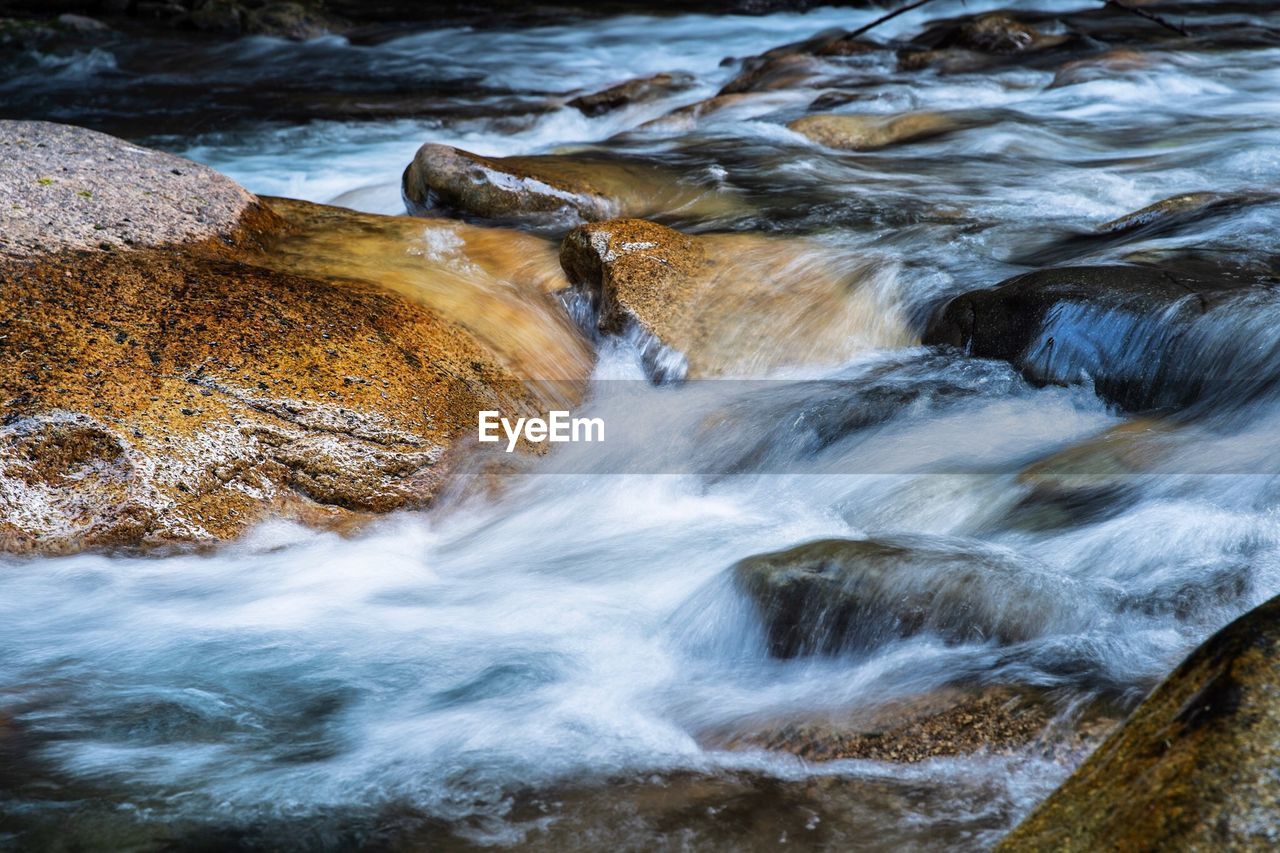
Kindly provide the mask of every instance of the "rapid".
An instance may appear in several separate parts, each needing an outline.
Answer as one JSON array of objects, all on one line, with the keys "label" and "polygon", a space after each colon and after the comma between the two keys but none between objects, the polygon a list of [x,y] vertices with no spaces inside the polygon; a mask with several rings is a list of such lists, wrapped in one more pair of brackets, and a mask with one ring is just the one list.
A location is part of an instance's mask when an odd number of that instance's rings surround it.
[{"label": "rapid", "polygon": [[[1045,689],[1064,718],[1093,702],[1128,710],[1208,634],[1280,591],[1280,474],[1274,465],[1280,405],[1271,377],[1280,358],[1280,298],[1250,293],[1237,312],[1205,319],[1171,344],[1179,360],[1218,359],[1233,379],[1176,416],[1127,414],[1096,394],[1089,370],[1099,353],[1076,353],[1060,373],[1073,384],[1033,385],[1008,364],[919,344],[919,332],[943,300],[1041,265],[1028,259],[1068,244],[1070,263],[1113,262],[1137,253],[1271,264],[1280,205],[1261,203],[1164,231],[1069,243],[1099,225],[1177,193],[1274,191],[1280,168],[1280,49],[1221,48],[1178,54],[1072,85],[1051,86],[1055,72],[1017,67],[943,76],[869,66],[867,86],[852,93],[862,111],[963,110],[972,126],[944,138],[866,153],[832,152],[784,126],[825,89],[782,89],[687,124],[652,121],[715,92],[737,72],[720,61],[875,18],[876,10],[824,8],[801,15],[626,17],[509,30],[437,29],[356,45],[336,35],[301,44],[260,37],[204,49],[189,70],[170,46],[142,59],[136,44],[74,57],[34,57],[0,91],[55,121],[84,119],[215,167],[255,192],[401,214],[400,174],[422,142],[442,142],[490,156],[591,150],[667,168],[734,201],[707,215],[669,220],[687,231],[804,236],[871,271],[878,310],[914,332],[904,346],[871,342],[854,355],[717,381],[651,383],[637,340],[602,337],[582,415],[603,417],[608,438],[518,462],[495,491],[464,478],[428,512],[391,515],[348,537],[275,522],[220,550],[155,557],[96,554],[0,561],[0,713],[20,721],[30,744],[22,779],[0,767],[0,836],[14,826],[49,839],[74,815],[81,841],[116,845],[375,846],[447,849],[523,844],[554,849],[692,847],[767,849],[788,841],[883,849],[988,848],[1063,779],[1080,759],[1034,746],[903,764],[858,760],[811,762],[725,737],[792,714],[840,714],[964,682]],[[889,633],[833,653],[778,658],[730,567],[749,556],[831,537],[937,543],[1027,572],[1048,604],[1014,641]],[[671,69],[694,74],[694,88],[591,119],[564,104],[570,93]],[[1097,316],[1055,315],[1053,336],[1084,321],[1114,328],[1112,356],[1139,374],[1163,333],[1118,310]],[[432,101],[431,116],[308,115],[320,97],[376,104],[352,79]],[[182,102],[199,79],[225,128],[138,118],[138,103]],[[882,25],[880,39],[913,33],[927,20],[993,7],[942,0]],[[1016,620],[1017,603],[971,587],[993,600],[962,603],[939,593],[931,608],[991,609]],[[1242,16],[1274,29],[1280,20],[1260,8],[1192,17]],[[1067,1],[1018,4],[1033,11],[1093,7]]]}]

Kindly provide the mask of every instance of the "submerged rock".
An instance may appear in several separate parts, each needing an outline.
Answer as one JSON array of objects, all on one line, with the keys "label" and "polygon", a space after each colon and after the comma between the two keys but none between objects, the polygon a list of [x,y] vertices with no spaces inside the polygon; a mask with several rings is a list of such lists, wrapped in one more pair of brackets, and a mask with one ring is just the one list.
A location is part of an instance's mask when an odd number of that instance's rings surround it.
[{"label": "submerged rock", "polygon": [[759,375],[785,364],[835,363],[866,347],[901,345],[912,341],[904,323],[867,282],[874,276],[868,268],[843,266],[833,252],[816,242],[738,234],[692,236],[645,220],[624,219],[581,226],[564,238],[560,260],[570,280],[593,303],[599,331],[611,334],[639,334],[651,375],[658,379]]},{"label": "submerged rock", "polygon": [[1057,71],[1048,88],[1055,88],[1079,84],[1101,79],[1106,79],[1120,73],[1147,69],[1155,63],[1150,53],[1128,48],[1115,48],[1094,56],[1066,62]]},{"label": "submerged rock", "polygon": [[966,127],[966,123],[949,114],[934,112],[917,112],[897,115],[881,115],[821,114],[804,116],[789,123],[788,128],[822,145],[832,148],[857,151],[872,150],[938,136]]},{"label": "submerged rock", "polygon": [[1280,841],[1280,665],[1280,596],[1251,611],[1218,632],[1191,654],[1080,768],[1001,843],[1000,850],[1052,850],[1061,851],[1191,849],[1218,850],[1272,850]]},{"label": "submerged rock", "polygon": [[926,632],[936,634],[951,642],[996,642],[1007,644],[1032,639],[1062,624],[1064,611],[1080,606],[1080,591],[1073,582],[1015,558],[1007,552],[956,540],[922,537],[871,540],[822,540],[744,559],[731,568],[736,582],[755,604],[763,621],[771,654],[782,658],[815,653],[830,654],[851,648],[871,648],[891,640]]},{"label": "submerged rock", "polygon": [[[432,252],[419,235],[418,276],[385,281],[361,256],[363,229],[387,244],[399,228],[423,234],[421,220],[360,216],[294,202],[270,207],[204,168],[89,131],[50,125],[9,123],[7,133],[32,143],[4,175],[51,172],[70,184],[65,193],[56,182],[14,195],[32,206],[1,213],[6,233],[19,235],[0,255],[0,385],[5,403],[0,435],[0,548],[12,551],[68,552],[82,549],[210,542],[231,537],[267,516],[283,515],[326,524],[344,524],[369,513],[427,504],[448,476],[455,443],[472,435],[479,408],[531,410],[544,402],[527,378],[565,379],[549,391],[571,397],[590,365],[585,348],[567,322],[551,323],[535,346],[564,356],[561,376],[530,371],[515,349],[504,349],[471,312],[492,313],[500,301],[479,296],[488,280],[494,292],[524,289],[529,305],[551,302],[536,267],[493,269],[494,254],[459,259],[466,234]],[[97,220],[92,198],[68,212],[66,200],[80,177],[66,151],[91,151],[112,203],[110,219]],[[491,322],[539,324],[537,308],[522,311],[511,304]],[[475,306],[444,301],[431,290],[455,290],[469,281]],[[328,238],[341,227],[346,253],[324,263]],[[102,248],[86,247],[86,226],[103,221]],[[29,222],[44,224],[37,245],[27,238]],[[544,246],[542,274],[554,271],[554,256]],[[512,247],[537,238],[503,232]],[[154,221],[158,234],[135,229]]]},{"label": "submerged rock", "polygon": [[481,219],[566,227],[623,216],[670,215],[696,218],[721,216],[741,212],[743,206],[735,198],[713,188],[680,182],[678,175],[650,164],[564,155],[488,158],[440,144],[422,145],[403,177],[403,194],[409,210],[416,215],[460,214]]},{"label": "submerged rock", "polygon": [[1174,269],[1118,265],[1052,268],[1019,275],[992,288],[970,292],[952,299],[931,321],[923,341],[960,347],[975,356],[1007,360],[1033,382],[1061,384],[1090,381],[1101,396],[1133,411],[1188,405],[1211,392],[1214,386],[1237,383],[1237,391],[1252,393],[1268,383],[1263,366],[1249,361],[1250,353],[1240,349],[1231,329],[1201,326],[1209,316],[1240,325],[1248,315],[1235,310],[1236,298],[1247,292],[1265,292],[1269,286],[1253,272],[1228,268],[1190,273]]},{"label": "submerged rock", "polygon": [[692,75],[680,72],[673,72],[632,79],[597,92],[576,97],[568,101],[567,105],[592,118],[633,104],[647,102],[692,88],[696,81]]},{"label": "submerged rock", "polygon": [[[1037,741],[1049,729],[1057,713],[1053,704],[1038,691],[999,686],[974,689],[946,688],[845,713],[802,716],[796,719],[763,723],[738,734],[711,738],[712,745],[729,748],[760,748],[793,753],[811,762],[852,759],[910,763],[977,752],[1011,754]],[[1107,729],[1108,720],[1089,720],[1088,735]],[[1069,733],[1061,732],[1061,740],[1071,740]]]},{"label": "submerged rock", "polygon": [[1018,473],[1017,481],[1030,489],[1011,510],[1007,521],[1014,526],[1039,530],[1078,525],[1121,512],[1131,504],[1138,488],[1154,474],[1176,446],[1172,428],[1163,421],[1149,418],[1139,418],[1108,429],[1101,434],[1057,452],[1028,466]]}]

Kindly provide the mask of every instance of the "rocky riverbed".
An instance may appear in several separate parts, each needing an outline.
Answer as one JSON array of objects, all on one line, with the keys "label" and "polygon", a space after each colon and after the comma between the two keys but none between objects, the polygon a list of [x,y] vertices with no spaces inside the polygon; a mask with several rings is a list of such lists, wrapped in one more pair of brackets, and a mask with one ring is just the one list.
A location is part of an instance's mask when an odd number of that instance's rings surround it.
[{"label": "rocky riverbed", "polygon": [[[1280,566],[1275,459],[1277,274],[1280,17],[1251,2],[926,4],[864,30],[883,10],[724,3],[662,16],[638,3],[579,10],[492,4],[485,16],[444,4],[426,21],[418,4],[184,2],[0,4],[0,303],[0,844],[25,849],[1080,849],[1270,849],[1280,825],[1276,635]],[[481,411],[531,419],[556,409],[600,419],[604,442],[484,444],[476,430]]]}]

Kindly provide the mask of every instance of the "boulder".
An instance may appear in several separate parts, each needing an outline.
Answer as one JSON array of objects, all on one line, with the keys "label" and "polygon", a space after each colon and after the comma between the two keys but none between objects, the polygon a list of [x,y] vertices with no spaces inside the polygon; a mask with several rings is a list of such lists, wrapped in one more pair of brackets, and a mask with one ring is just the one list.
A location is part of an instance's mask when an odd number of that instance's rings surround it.
[{"label": "boulder", "polygon": [[565,237],[560,258],[569,279],[593,306],[597,329],[606,334],[637,334],[653,379],[700,378],[722,376],[759,376],[785,365],[839,363],[863,348],[909,344],[913,338],[892,306],[884,303],[871,283],[877,272],[817,242],[746,234],[688,235],[645,220],[623,219],[581,226]]},{"label": "boulder", "polygon": [[692,88],[696,81],[692,75],[680,72],[658,74],[626,81],[594,93],[576,97],[568,101],[567,105],[590,117],[598,116],[630,105],[651,101]]},{"label": "boulder", "polygon": [[[588,350],[565,319],[554,319],[553,285],[538,276],[554,272],[554,253],[536,238],[505,232],[497,239],[525,258],[525,266],[502,267],[498,253],[465,255],[468,236],[456,223],[364,216],[304,204],[260,201],[206,168],[85,130],[38,123],[8,122],[0,130],[15,156],[3,160],[5,190],[22,208],[0,211],[8,241],[0,250],[0,394],[0,549],[66,553],[83,549],[197,545],[228,539],[261,519],[280,515],[342,527],[376,512],[427,505],[445,481],[482,408],[528,412],[546,406],[543,390],[521,379],[557,379],[545,393],[571,397],[590,367]],[[527,324],[545,333],[531,348],[553,347],[532,364],[498,339]],[[395,268],[385,282],[368,254],[389,249],[418,263],[417,273]],[[539,376],[548,359],[564,356],[560,375]],[[470,298],[441,294],[457,291],[466,281]],[[529,243],[543,246],[541,267]]]},{"label": "boulder", "polygon": [[403,175],[403,196],[410,212],[417,215],[457,214],[489,221],[514,222],[553,227],[565,227],[622,216],[670,215],[697,218],[731,215],[743,211],[742,203],[715,188],[683,183],[677,173],[645,163],[598,158],[585,155],[546,155],[521,157],[487,158],[444,145],[428,144],[422,146]]},{"label": "boulder", "polygon": [[1279,596],[1249,612],[1212,636],[1187,658],[1086,761],[1071,777],[1000,843],[1001,851],[1046,850],[1064,851],[1237,850],[1273,850],[1280,841],[1280,671],[1280,600]]},{"label": "boulder", "polygon": [[1134,411],[1186,406],[1230,383],[1241,400],[1268,387],[1270,371],[1253,359],[1266,357],[1249,349],[1229,325],[1247,323],[1248,313],[1235,307],[1242,294],[1267,294],[1272,286],[1255,272],[1224,267],[1186,271],[1175,268],[1115,265],[1052,268],[1019,275],[991,288],[969,292],[950,300],[931,321],[924,336],[925,343],[951,345],[979,357],[1003,359],[1016,366],[1031,382],[1063,384],[1090,381],[1103,398]]},{"label": "boulder", "polygon": [[833,654],[849,649],[873,648],[891,640],[928,632],[952,642],[995,642],[1007,644],[1028,640],[1060,627],[1083,593],[1077,584],[1003,551],[960,540],[926,537],[905,537],[873,540],[827,539],[744,559],[731,568],[736,583],[753,601],[763,621],[770,654],[785,658],[808,654]]},{"label": "boulder", "polygon": [[317,8],[318,4],[312,5],[296,2],[273,2],[245,12],[243,19],[243,28],[246,33],[279,37],[297,41],[305,41],[344,30],[345,24]]},{"label": "boulder", "polygon": [[955,115],[935,112],[917,112],[895,115],[814,114],[802,117],[789,123],[788,128],[819,144],[832,148],[855,151],[872,150],[939,136],[968,126]]}]

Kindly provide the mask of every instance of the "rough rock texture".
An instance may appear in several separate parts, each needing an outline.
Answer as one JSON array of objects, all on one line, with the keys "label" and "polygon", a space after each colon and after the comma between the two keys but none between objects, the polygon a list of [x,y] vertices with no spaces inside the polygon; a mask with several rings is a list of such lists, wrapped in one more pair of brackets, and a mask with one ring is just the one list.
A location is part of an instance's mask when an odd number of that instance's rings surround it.
[{"label": "rough rock texture", "polygon": [[1062,851],[1267,850],[1280,845],[1280,650],[1280,596],[1237,619],[1201,645],[1070,778],[1001,843],[1001,851],[1046,850]]},{"label": "rough rock texture", "polygon": [[793,753],[810,761],[853,759],[913,763],[938,757],[980,753],[1012,754],[1035,744],[1050,756],[1062,761],[1079,760],[1085,750],[1118,722],[1114,714],[1091,710],[1086,719],[1059,719],[1054,704],[1038,690],[995,685],[977,689],[943,688],[918,696],[895,700],[851,712],[823,715],[806,714],[796,719],[751,727],[741,734],[709,738],[714,746],[731,748],[762,748]]},{"label": "rough rock texture", "polygon": [[[452,463],[451,446],[472,435],[480,407],[527,413],[545,403],[540,389],[518,381],[533,376],[518,347],[504,348],[493,327],[504,323],[543,329],[534,347],[565,359],[548,393],[572,395],[590,365],[585,346],[566,321],[541,322],[554,255],[525,252],[527,266],[503,267],[498,252],[465,257],[467,234],[454,231],[458,224],[352,214],[298,202],[277,204],[290,221],[250,199],[230,238],[189,226],[179,233],[205,237],[163,247],[23,253],[0,257],[0,549],[64,553],[81,549],[210,542],[234,536],[250,524],[275,513],[330,525],[357,521],[367,513],[425,505],[441,487]],[[416,236],[417,256],[402,242],[391,255],[408,260],[384,283],[368,247],[386,250],[400,229]],[[64,238],[54,223],[46,240],[76,247],[76,219]],[[465,279],[474,299],[446,300],[434,293],[458,288]],[[26,132],[62,139],[63,130],[37,125]],[[503,233],[514,248],[537,238]],[[170,215],[181,223],[186,209],[179,198]],[[518,299],[484,296],[487,291],[525,294]],[[54,212],[41,208],[32,217],[47,222]],[[227,183],[214,175],[213,192]],[[115,141],[125,157],[133,147]]]},{"label": "rough rock texture", "polygon": [[782,657],[874,647],[893,639],[930,631],[952,642],[995,639],[1004,644],[1030,639],[1063,624],[1064,615],[1087,591],[1063,578],[1004,552],[968,542],[926,537],[877,540],[818,540],[781,551],[749,557],[731,567],[736,584],[752,599],[764,623],[770,653]]},{"label": "rough rock texture", "polygon": [[865,347],[903,345],[912,339],[901,318],[881,299],[874,284],[877,272],[817,242],[734,234],[691,236],[645,220],[625,219],[580,226],[564,239],[560,260],[571,281],[586,294],[595,307],[598,327],[603,333],[638,333],[646,347],[650,370],[656,378],[727,376],[759,376],[782,365],[838,362]]},{"label": "rough rock texture", "polygon": [[890,116],[878,115],[824,114],[808,115],[790,122],[787,127],[817,143],[832,148],[857,151],[877,149],[939,136],[968,126],[956,116],[933,112],[919,112]]},{"label": "rough rock texture", "polygon": [[404,174],[402,186],[407,208],[416,215],[458,214],[484,220],[564,227],[621,216],[667,215],[699,219],[740,213],[744,206],[735,198],[711,188],[681,182],[677,174],[649,164],[580,156],[558,155],[488,158],[437,143],[422,146]]},{"label": "rough rock texture", "polygon": [[0,256],[27,257],[65,250],[160,246],[168,243],[230,237],[256,199],[237,184],[207,167],[161,152],[130,145],[114,137],[81,128],[50,123],[0,120],[0,187],[4,187],[4,200],[0,207]]},{"label": "rough rock texture", "polygon": [[595,117],[634,104],[655,100],[691,88],[696,82],[692,75],[680,72],[658,74],[626,81],[597,92],[576,97],[567,102],[568,106],[576,108],[585,115]]},{"label": "rough rock texture", "polygon": [[[1249,361],[1251,354],[1239,339],[1189,336],[1185,333],[1209,316],[1238,322],[1242,315],[1231,308],[1234,298],[1271,287],[1252,271],[1223,268],[1185,272],[1180,269],[1116,265],[1051,268],[1017,276],[988,289],[966,293],[949,301],[929,325],[923,341],[961,347],[975,356],[1008,360],[1034,383],[1092,382],[1101,396],[1131,410],[1188,405],[1226,383],[1266,383],[1265,366]],[[1235,388],[1242,395],[1250,390],[1239,384]]]}]

